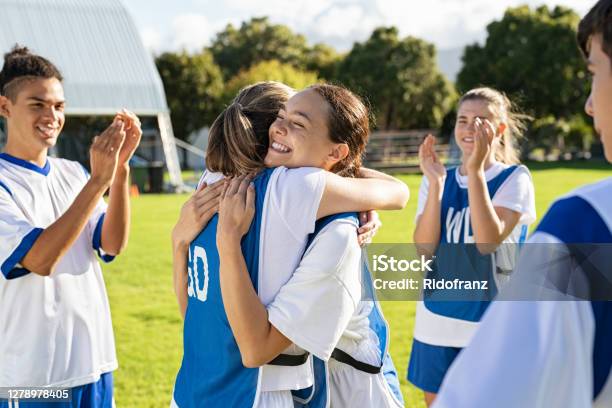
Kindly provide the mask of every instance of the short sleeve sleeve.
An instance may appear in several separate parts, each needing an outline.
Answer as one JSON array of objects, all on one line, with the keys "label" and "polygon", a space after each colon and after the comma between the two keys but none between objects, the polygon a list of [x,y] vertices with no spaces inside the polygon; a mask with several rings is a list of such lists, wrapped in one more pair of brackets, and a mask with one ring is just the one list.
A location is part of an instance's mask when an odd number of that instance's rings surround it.
[{"label": "short sleeve sleeve", "polygon": [[536,220],[535,197],[534,188],[530,173],[525,166],[519,166],[509,177],[503,185],[497,192],[492,199],[492,203],[494,207],[504,207],[522,214],[519,224],[531,224]]},{"label": "short sleeve sleeve", "polygon": [[356,227],[353,223],[336,221],[320,232],[309,248],[289,281],[283,286],[274,300],[268,307],[269,320],[275,327],[295,344],[324,360],[328,360],[334,348],[355,312],[361,293],[360,279],[361,249],[357,242]]},{"label": "short sleeve sleeve", "polygon": [[103,225],[106,213],[107,205],[103,199],[100,199],[89,220],[87,229],[90,236],[90,242],[92,242],[92,247],[96,252],[102,261],[107,263],[113,261],[115,257],[104,252],[101,246],[102,230]]},{"label": "short sleeve sleeve", "polygon": [[428,195],[428,191],[429,185],[427,177],[423,176],[421,182],[418,195],[417,210],[415,220],[423,213],[427,199]]},{"label": "short sleeve sleeve", "polygon": [[289,231],[301,242],[309,233],[314,231],[316,216],[325,187],[325,173],[322,169],[306,167],[293,169],[279,167],[273,174],[271,181],[272,185],[269,187],[270,199],[275,211],[287,226]]},{"label": "short sleeve sleeve", "polygon": [[[86,228],[86,233],[88,234],[89,240],[92,244],[92,247],[96,252],[101,260],[107,263],[112,261],[115,257],[104,252],[101,246],[102,228],[107,208],[106,202],[101,198],[98,202],[88,221]],[[84,185],[90,177],[89,173],[84,167],[83,169],[85,176],[85,180]]]},{"label": "short sleeve sleeve", "polygon": [[21,266],[20,262],[32,247],[43,230],[31,224],[26,218],[13,200],[12,194],[8,188],[0,188],[0,269],[5,279],[14,279],[25,275],[30,272]]}]

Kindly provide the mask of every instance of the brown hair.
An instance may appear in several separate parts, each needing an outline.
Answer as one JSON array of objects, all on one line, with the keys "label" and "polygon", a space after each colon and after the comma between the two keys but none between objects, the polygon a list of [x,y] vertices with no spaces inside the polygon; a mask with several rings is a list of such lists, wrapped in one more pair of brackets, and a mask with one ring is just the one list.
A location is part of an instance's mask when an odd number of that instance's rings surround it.
[{"label": "brown hair", "polygon": [[516,164],[520,163],[520,152],[517,145],[517,141],[521,139],[526,129],[525,121],[531,118],[529,116],[519,113],[514,105],[504,93],[487,87],[473,89],[464,94],[459,101],[459,107],[464,102],[470,100],[480,100],[486,102],[493,111],[494,115],[501,123],[505,123],[507,127],[502,135],[500,139],[500,148],[495,150],[495,159],[506,164]]},{"label": "brown hair", "polygon": [[345,177],[354,177],[358,176],[369,135],[369,113],[367,108],[360,98],[344,87],[328,84],[319,84],[306,88],[316,92],[327,102],[329,109],[327,123],[330,139],[336,143],[347,143],[350,152],[347,157],[333,166],[331,171]]},{"label": "brown hair", "polygon": [[220,172],[227,176],[243,175],[261,169],[267,150],[269,141],[268,132],[280,109],[295,91],[288,86],[278,82],[269,81],[254,84],[241,89],[230,105],[217,117],[210,129],[206,160],[207,168],[213,171]]},{"label": "brown hair", "polygon": [[598,34],[602,34],[602,49],[608,56],[612,64],[612,0],[599,0],[583,18],[579,24],[577,35],[577,40],[584,55],[588,57],[590,49],[590,42],[592,37]]},{"label": "brown hair", "polygon": [[64,79],[56,66],[46,59],[40,56],[31,53],[28,48],[15,45],[12,50],[4,55],[4,64],[0,76],[0,95],[5,96],[14,101],[17,94],[18,86],[25,81],[41,78],[47,79],[52,78],[57,78],[60,82]]}]

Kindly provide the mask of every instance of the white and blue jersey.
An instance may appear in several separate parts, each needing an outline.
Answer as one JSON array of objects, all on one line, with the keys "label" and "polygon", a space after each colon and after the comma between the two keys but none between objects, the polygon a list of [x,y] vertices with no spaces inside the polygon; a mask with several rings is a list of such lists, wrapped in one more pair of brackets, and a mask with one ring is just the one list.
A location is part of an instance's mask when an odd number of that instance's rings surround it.
[{"label": "white and blue jersey", "polygon": [[358,243],[356,231],[358,224],[356,215],[347,213],[326,217],[318,221],[314,232],[310,235],[307,249],[298,268],[269,308],[270,322],[289,339],[314,355],[313,364],[315,383],[312,387],[293,392],[296,406],[310,407],[347,406],[398,407],[403,405],[396,371],[388,353],[389,339],[389,329],[375,296],[370,274]]},{"label": "white and blue jersey", "polygon": [[[612,406],[612,303],[608,301],[577,301],[568,294],[578,275],[589,275],[592,262],[602,258],[590,258],[586,264],[575,248],[605,248],[602,252],[607,258],[597,269],[611,281],[609,244],[612,244],[612,178],[584,187],[554,202],[523,250],[511,283],[500,292],[500,299],[488,309],[471,343],[461,354],[450,369],[437,398],[435,407],[470,408],[490,407],[493,402],[499,408],[556,406],[569,408],[592,407],[602,408]],[[560,277],[559,272],[572,277],[561,290],[557,283],[550,285],[551,278]],[[514,299],[533,288],[531,300],[519,301],[501,301]],[[554,300],[538,301],[541,297]]]},{"label": "white and blue jersey", "polygon": [[111,372],[117,368],[117,362],[108,300],[101,268],[96,257],[97,252],[105,262],[113,259],[101,251],[100,244],[106,204],[100,200],[84,229],[49,276],[41,276],[30,272],[19,263],[32,247],[42,232],[65,213],[88,180],[88,174],[79,163],[50,157],[43,168],[2,152],[0,158],[0,387],[36,386],[74,387],[97,382],[102,374]]},{"label": "white and blue jersey", "polygon": [[71,388],[69,391],[67,401],[61,400],[52,401],[38,400],[14,399],[4,400],[0,399],[0,408],[98,408],[115,408],[115,404],[113,396],[114,385],[112,372],[108,372],[101,375],[99,380],[95,382]]},{"label": "white and blue jersey", "polygon": [[[497,289],[495,285],[497,265],[496,254],[481,256],[475,244],[470,219],[470,212],[467,187],[467,177],[459,174],[458,168],[449,169],[445,182],[441,205],[440,221],[441,225],[440,243],[434,264],[434,271],[427,276],[436,279],[485,280],[489,282],[489,290],[480,292],[476,295],[466,291],[459,291],[454,295],[448,290],[424,292],[424,302],[418,302],[414,336],[418,341],[437,346],[465,347],[491,299],[495,296]],[[489,193],[494,207],[505,207],[522,214],[518,224],[504,243],[519,243],[525,239],[529,223],[535,221],[535,203],[531,178],[525,166],[505,166],[500,163],[494,163],[485,173]]]},{"label": "white and blue jersey", "polygon": [[[471,223],[467,184],[467,176],[460,175],[459,168],[448,169],[441,202],[440,223],[441,227],[440,240],[435,256],[432,270],[426,277],[433,280],[487,282],[487,290],[471,291],[460,289],[453,291],[448,289],[423,291],[423,301],[417,303],[414,338],[407,378],[418,387],[428,392],[437,392],[446,371],[462,347],[467,346],[482,316],[497,292],[498,270],[511,271],[513,254],[509,254],[517,245],[502,246],[495,254],[481,255],[475,244]],[[521,214],[518,224],[503,243],[519,244],[525,239],[529,224],[535,220],[535,200],[531,178],[526,166],[508,166],[496,162],[485,171],[485,178],[493,206],[507,208]],[[424,208],[428,186],[425,177],[419,196],[418,217]]]},{"label": "white and blue jersey", "polygon": [[[184,330],[184,357],[175,384],[172,405],[181,407],[220,406],[235,406],[246,407],[255,406],[278,407],[292,405],[290,390],[310,386],[312,382],[312,371],[310,363],[294,367],[264,366],[254,370],[243,367],[240,353],[230,328],[222,301],[219,278],[219,259],[216,244],[217,217],[215,216],[190,246],[188,302]],[[289,280],[303,253],[308,235],[314,230],[316,214],[325,184],[324,172],[320,169],[304,168],[291,170],[282,168],[264,170],[255,178],[256,202],[255,218],[248,233],[243,240],[243,252],[253,285],[264,305],[268,305],[276,296],[281,287]],[[291,345],[285,354],[303,354],[303,350]],[[211,182],[219,176],[209,172],[203,177],[203,181]]]}]

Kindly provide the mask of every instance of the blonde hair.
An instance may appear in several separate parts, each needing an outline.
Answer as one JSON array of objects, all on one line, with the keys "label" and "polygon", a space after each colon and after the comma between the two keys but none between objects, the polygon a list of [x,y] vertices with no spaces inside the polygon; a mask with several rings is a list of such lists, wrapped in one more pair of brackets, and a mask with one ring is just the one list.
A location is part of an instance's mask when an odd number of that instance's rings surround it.
[{"label": "blonde hair", "polygon": [[528,116],[518,112],[516,107],[504,93],[488,87],[483,87],[470,90],[462,96],[459,102],[459,107],[464,102],[470,100],[480,100],[486,102],[492,110],[496,120],[507,125],[499,141],[499,148],[495,149],[495,159],[500,162],[507,164],[516,164],[520,163],[520,151],[518,147],[518,141],[524,137],[524,133],[526,129],[526,121],[532,118]]},{"label": "blonde hair", "polygon": [[287,85],[272,81],[255,83],[241,89],[230,105],[216,118],[210,129],[206,160],[207,168],[213,171],[222,173],[227,176],[233,176],[242,175],[262,169],[269,142],[268,131],[280,110],[295,91]]}]

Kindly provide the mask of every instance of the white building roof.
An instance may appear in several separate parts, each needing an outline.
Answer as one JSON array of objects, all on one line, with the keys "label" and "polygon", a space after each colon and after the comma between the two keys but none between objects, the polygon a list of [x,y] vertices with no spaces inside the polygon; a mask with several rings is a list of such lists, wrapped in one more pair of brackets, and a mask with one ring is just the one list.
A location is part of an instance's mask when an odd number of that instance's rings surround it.
[{"label": "white building roof", "polygon": [[155,115],[168,111],[163,86],[152,57],[143,45],[133,21],[120,0],[0,0],[0,53],[5,54],[17,43],[28,47],[34,52],[52,61],[64,75],[64,88],[67,102],[66,113],[74,115],[112,115],[123,106],[139,115]]}]

